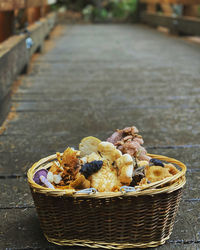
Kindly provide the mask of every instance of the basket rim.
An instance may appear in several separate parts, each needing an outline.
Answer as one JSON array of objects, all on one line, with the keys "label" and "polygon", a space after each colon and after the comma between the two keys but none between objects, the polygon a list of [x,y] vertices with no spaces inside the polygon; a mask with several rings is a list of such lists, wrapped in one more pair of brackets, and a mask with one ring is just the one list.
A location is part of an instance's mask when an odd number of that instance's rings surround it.
[{"label": "basket rim", "polygon": [[[33,177],[36,171],[41,168],[47,168],[51,166],[50,161],[56,161],[56,156],[58,155],[54,154],[41,159],[37,162],[33,164],[31,168],[27,171],[28,182],[31,188],[35,192],[40,193],[51,196],[69,196],[73,197],[94,198],[107,198],[127,196],[132,196],[153,195],[163,193],[170,193],[177,190],[181,188],[185,185],[186,181],[185,175],[187,168],[185,164],[178,160],[171,158],[162,155],[148,154],[148,156],[171,163],[178,165],[181,169],[177,174],[171,177],[168,177],[160,181],[141,186],[136,186],[136,191],[126,192],[122,191],[114,192],[99,192],[87,194],[85,193],[79,193],[74,189],[53,189],[41,186],[33,181]],[[161,187],[166,184],[170,182],[175,182],[169,186]]]},{"label": "basket rim", "polygon": [[171,233],[170,234],[161,240],[157,241],[153,241],[145,243],[124,243],[106,242],[99,241],[83,240],[77,239],[69,240],[63,239],[65,240],[60,240],[53,238],[47,236],[49,235],[44,234],[45,238],[51,243],[62,246],[77,246],[95,248],[114,249],[118,249],[139,248],[156,247],[164,244],[169,238]]}]

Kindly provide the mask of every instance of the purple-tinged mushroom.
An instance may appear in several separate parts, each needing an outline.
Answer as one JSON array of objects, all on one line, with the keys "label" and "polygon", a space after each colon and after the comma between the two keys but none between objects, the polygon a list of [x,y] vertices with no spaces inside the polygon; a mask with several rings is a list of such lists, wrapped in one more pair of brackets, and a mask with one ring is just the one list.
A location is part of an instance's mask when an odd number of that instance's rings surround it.
[{"label": "purple-tinged mushroom", "polygon": [[42,170],[38,170],[35,174],[33,178],[33,179],[35,182],[36,183],[42,186],[44,186],[44,185],[49,188],[55,189],[53,185],[47,180],[47,176],[48,172],[46,169],[40,169]]},{"label": "purple-tinged mushroom", "polygon": [[47,180],[48,179],[43,176],[40,176],[40,180],[46,187],[50,188],[55,189],[53,185]]}]

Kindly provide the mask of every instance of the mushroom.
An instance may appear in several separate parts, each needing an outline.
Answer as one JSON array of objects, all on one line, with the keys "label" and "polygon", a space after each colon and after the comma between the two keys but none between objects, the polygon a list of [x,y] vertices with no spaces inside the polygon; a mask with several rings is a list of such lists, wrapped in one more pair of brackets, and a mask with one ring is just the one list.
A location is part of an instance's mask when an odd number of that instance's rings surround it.
[{"label": "mushroom", "polygon": [[46,169],[40,169],[42,170],[38,170],[34,175],[33,179],[35,182],[36,183],[42,186],[44,185],[49,188],[55,189],[53,185],[47,180],[47,176],[48,172]]}]

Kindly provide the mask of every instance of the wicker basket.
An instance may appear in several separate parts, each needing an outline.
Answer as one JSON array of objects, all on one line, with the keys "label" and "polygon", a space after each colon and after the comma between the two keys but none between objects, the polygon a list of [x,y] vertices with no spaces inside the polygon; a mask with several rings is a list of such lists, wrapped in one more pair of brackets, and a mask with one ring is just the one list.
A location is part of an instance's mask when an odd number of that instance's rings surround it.
[{"label": "wicker basket", "polygon": [[[51,166],[52,161],[56,159],[56,155],[52,155],[37,162],[28,170],[28,181],[31,188],[32,194],[39,217],[41,226],[45,236],[48,241],[59,245],[82,246],[96,248],[118,249],[138,247],[138,248],[153,247],[164,244],[172,232],[174,221],[181,197],[182,191],[185,181],[186,166],[182,163],[174,159],[158,155],[150,155],[151,157],[175,164],[181,168],[180,172],[172,177],[169,177],[161,181],[149,184],[141,189],[136,189],[136,191],[132,191],[125,188],[118,192],[102,192],[81,193],[73,190],[50,189],[36,184],[33,180],[34,173],[41,168],[47,168]],[[170,185],[163,185],[168,183]]]}]

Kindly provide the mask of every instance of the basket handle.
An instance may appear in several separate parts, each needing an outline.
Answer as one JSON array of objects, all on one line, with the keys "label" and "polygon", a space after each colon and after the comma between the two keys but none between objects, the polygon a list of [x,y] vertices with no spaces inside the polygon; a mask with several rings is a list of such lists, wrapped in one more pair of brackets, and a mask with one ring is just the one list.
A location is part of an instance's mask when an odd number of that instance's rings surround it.
[{"label": "basket handle", "polygon": [[137,191],[135,187],[129,186],[122,186],[120,189],[120,190],[122,193],[122,194],[130,192],[134,192]]},{"label": "basket handle", "polygon": [[97,190],[94,188],[86,188],[88,189],[83,189],[75,192],[75,194],[93,194],[97,193]]}]

